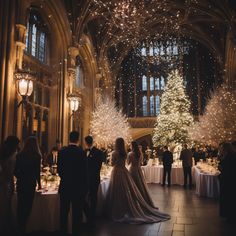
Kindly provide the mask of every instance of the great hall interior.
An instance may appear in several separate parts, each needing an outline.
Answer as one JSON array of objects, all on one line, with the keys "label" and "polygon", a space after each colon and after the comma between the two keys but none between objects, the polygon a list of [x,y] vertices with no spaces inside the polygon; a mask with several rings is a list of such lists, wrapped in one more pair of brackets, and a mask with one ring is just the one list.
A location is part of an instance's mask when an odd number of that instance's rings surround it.
[{"label": "great hall interior", "polygon": [[[162,95],[165,91],[169,73],[177,69],[181,73],[185,90],[190,102],[190,112],[196,122],[205,113],[209,98],[214,90],[224,84],[234,91],[236,84],[236,0],[231,0],[35,0],[0,0],[0,144],[10,135],[15,135],[23,142],[30,135],[36,135],[42,152],[46,155],[59,139],[63,146],[68,145],[69,134],[73,129],[80,132],[80,144],[84,147],[84,137],[91,134],[94,112],[99,102],[104,99],[111,99],[124,116],[128,123],[131,139],[137,141],[149,158],[148,150],[153,148],[153,134],[158,116],[161,112]],[[140,231],[132,226],[124,226],[123,231],[116,225],[101,221],[97,235],[170,235],[175,236],[200,235],[201,228],[208,232],[204,235],[234,235],[235,231],[226,226],[218,219],[217,198],[200,200],[193,189],[187,193],[174,186],[172,191],[151,185],[151,194],[162,209],[166,207],[165,200],[170,195],[169,203],[175,210],[184,212],[180,219],[177,213],[166,227],[143,226]],[[181,196],[196,205],[194,213],[189,214],[190,218],[204,215],[204,207],[209,214],[217,228],[217,232],[200,224],[199,229],[193,221],[188,220],[184,207],[191,207],[190,202],[182,202]],[[236,133],[233,120],[232,132]]]}]

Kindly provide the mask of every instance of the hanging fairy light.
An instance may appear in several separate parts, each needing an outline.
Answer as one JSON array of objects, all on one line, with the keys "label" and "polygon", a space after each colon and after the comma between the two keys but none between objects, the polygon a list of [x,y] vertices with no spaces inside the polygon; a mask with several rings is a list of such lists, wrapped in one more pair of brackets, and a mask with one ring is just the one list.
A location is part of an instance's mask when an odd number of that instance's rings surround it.
[{"label": "hanging fairy light", "polygon": [[148,26],[156,21],[160,29],[159,31],[154,34],[159,38],[166,34],[175,32],[180,30],[181,12],[178,10],[171,15],[169,7],[167,0],[151,0],[147,1],[143,0],[122,0],[118,1],[98,0],[91,0],[95,7],[91,8],[91,14],[94,16],[100,16],[105,18],[107,27],[107,33],[113,40],[115,45],[121,43],[133,47],[137,45],[140,40],[149,38],[154,33]]}]

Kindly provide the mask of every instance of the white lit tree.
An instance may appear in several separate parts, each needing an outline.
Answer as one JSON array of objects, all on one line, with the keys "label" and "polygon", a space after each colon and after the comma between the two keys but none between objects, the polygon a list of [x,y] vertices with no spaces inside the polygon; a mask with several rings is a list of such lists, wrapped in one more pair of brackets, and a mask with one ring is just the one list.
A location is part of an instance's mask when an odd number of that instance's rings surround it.
[{"label": "white lit tree", "polygon": [[113,100],[107,98],[103,101],[102,99],[99,99],[96,107],[94,112],[92,114],[92,119],[90,125],[90,127],[91,133],[94,139],[94,142],[100,147],[102,147],[106,149],[112,145],[113,145],[116,139],[116,138],[121,137],[124,139],[126,144],[129,144],[131,140],[130,129],[127,118],[122,112],[122,111],[117,109]]},{"label": "white lit tree", "polygon": [[173,148],[184,143],[188,143],[190,141],[188,133],[188,128],[193,124],[193,118],[190,112],[190,102],[188,97],[185,92],[185,89],[182,78],[177,70],[170,73],[167,79],[167,83],[161,98],[160,113],[157,117],[157,120],[154,129],[153,137],[152,138],[154,146],[165,145],[169,146]]},{"label": "white lit tree", "polygon": [[214,146],[218,146],[222,142],[232,141],[236,140],[236,92],[231,89],[224,84],[218,88],[212,93],[210,98],[207,103],[204,114],[200,118],[199,116],[199,121],[194,124],[189,130],[190,136],[193,140],[201,143],[205,143],[210,144]]}]

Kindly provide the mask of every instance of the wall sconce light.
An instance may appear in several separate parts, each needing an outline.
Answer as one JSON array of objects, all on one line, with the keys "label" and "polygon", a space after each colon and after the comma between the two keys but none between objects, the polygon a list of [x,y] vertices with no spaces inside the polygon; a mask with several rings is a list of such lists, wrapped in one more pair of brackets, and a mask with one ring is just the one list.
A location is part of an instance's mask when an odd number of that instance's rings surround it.
[{"label": "wall sconce light", "polygon": [[24,140],[27,136],[27,122],[26,111],[26,107],[28,103],[28,97],[32,94],[34,85],[35,78],[33,73],[29,71],[23,70],[18,70],[14,75],[14,77],[16,81],[17,91],[19,95],[20,95],[22,99],[17,106],[18,109],[22,104],[22,137]]},{"label": "wall sconce light", "polygon": [[22,101],[18,104],[18,108],[22,103],[22,105],[26,105],[28,101],[28,97],[32,94],[33,90],[33,83],[34,85],[35,78],[32,73],[28,72],[30,71],[24,71],[22,70],[15,73],[15,77],[16,81],[17,89],[18,94],[22,97]]},{"label": "wall sconce light", "polygon": [[74,112],[78,110],[79,107],[81,102],[81,98],[76,94],[68,94],[68,95],[67,97],[70,104],[70,108],[72,112],[72,115],[74,115]]},{"label": "wall sconce light", "polygon": [[75,129],[75,125],[74,118],[75,110],[76,112],[81,104],[81,98],[76,94],[70,93],[72,94],[68,94],[67,98],[69,102],[71,111],[72,111],[72,114],[70,116],[72,120],[72,127],[74,131]]}]

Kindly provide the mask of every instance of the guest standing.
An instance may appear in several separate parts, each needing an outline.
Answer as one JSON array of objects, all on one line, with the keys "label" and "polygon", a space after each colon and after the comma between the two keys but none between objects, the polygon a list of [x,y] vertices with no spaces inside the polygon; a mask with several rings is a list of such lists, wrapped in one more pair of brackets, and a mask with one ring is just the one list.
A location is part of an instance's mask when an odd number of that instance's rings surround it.
[{"label": "guest standing", "polygon": [[58,163],[57,167],[58,169],[58,173],[61,179],[59,187],[60,201],[60,229],[62,234],[66,236],[68,229],[68,215],[71,204],[72,206],[72,234],[75,235],[79,234],[80,227],[82,222],[82,213],[84,206],[85,199],[88,185],[87,180],[87,162],[85,154],[82,147],[78,146],[79,137],[79,133],[76,131],[72,131],[69,136],[69,145],[61,149],[58,154]]},{"label": "guest standing", "polygon": [[150,195],[148,191],[148,189],[143,173],[141,169],[142,158],[140,150],[138,145],[137,142],[133,141],[132,143],[131,141],[131,152],[128,153],[128,156],[127,163],[130,164],[129,172],[130,172],[132,178],[141,194],[143,198],[150,206],[155,207]]},{"label": "guest standing", "polygon": [[58,140],[57,138],[56,143],[52,148],[50,153],[48,154],[47,159],[47,163],[51,168],[53,165],[57,165],[57,161],[58,153],[61,148],[61,143],[59,139]]},{"label": "guest standing", "polygon": [[163,151],[164,149],[163,156],[163,175],[162,186],[165,186],[166,180],[166,176],[167,174],[167,179],[168,187],[172,186],[171,185],[171,171],[173,160],[173,156],[172,152],[169,151],[167,146],[164,146]]},{"label": "guest standing", "polygon": [[187,182],[189,182],[189,188],[192,188],[192,157],[193,155],[191,150],[187,148],[187,147],[186,143],[183,147],[183,151],[182,149],[180,156],[180,160],[182,160],[182,163],[184,175],[184,188],[188,187],[187,186]]},{"label": "guest standing", "polygon": [[38,183],[38,187],[40,190],[41,186],[40,180],[41,158],[42,158],[41,153],[37,139],[33,136],[31,136],[26,139],[25,144],[22,150],[16,157],[15,175],[17,179],[16,185],[17,195],[17,216],[19,229],[20,233],[24,234],[26,230],[26,224],[31,212],[35,193],[36,183]]},{"label": "guest standing", "polygon": [[92,136],[86,136],[85,139],[86,149],[86,153],[88,165],[88,198],[85,204],[85,213],[87,218],[87,222],[91,228],[95,226],[96,209],[97,203],[97,195],[98,189],[100,182],[100,172],[103,160],[104,161],[105,161],[105,157],[103,152],[97,148],[93,146],[93,140]]},{"label": "guest standing", "polygon": [[198,161],[199,163],[200,157],[199,151],[198,147],[194,148],[192,150],[194,160],[194,164],[197,165]]},{"label": "guest standing", "polygon": [[159,212],[157,209],[149,205],[144,199],[139,191],[130,174],[126,168],[125,163],[127,156],[125,148],[124,139],[122,138],[117,138],[115,144],[115,150],[112,154],[112,159],[111,161],[113,168],[111,175],[109,188],[108,190],[106,202],[106,208],[108,216],[113,220],[119,222],[123,222],[135,224],[146,223],[151,223],[165,221],[171,218],[168,214]]},{"label": "guest standing", "polygon": [[235,190],[233,184],[236,178],[235,165],[236,167],[236,153],[233,147],[230,143],[225,143],[221,145],[220,150],[220,156],[221,160],[220,161],[219,168],[221,172],[219,176],[220,184],[220,215],[221,217],[225,217],[228,221],[230,223],[234,223],[236,222],[236,218],[235,214],[236,210],[236,201],[235,203],[236,195]]},{"label": "guest standing", "polygon": [[140,155],[141,161],[141,165],[144,165],[143,161],[144,163],[144,155],[142,149],[142,145],[138,145],[138,147],[141,157]]},{"label": "guest standing", "polygon": [[12,196],[14,191],[14,183],[13,174],[15,167],[15,159],[17,150],[19,143],[20,142],[18,138],[14,136],[8,136],[6,140],[3,143],[0,150],[0,232],[1,234],[5,234],[9,233],[12,229],[11,203]]}]

